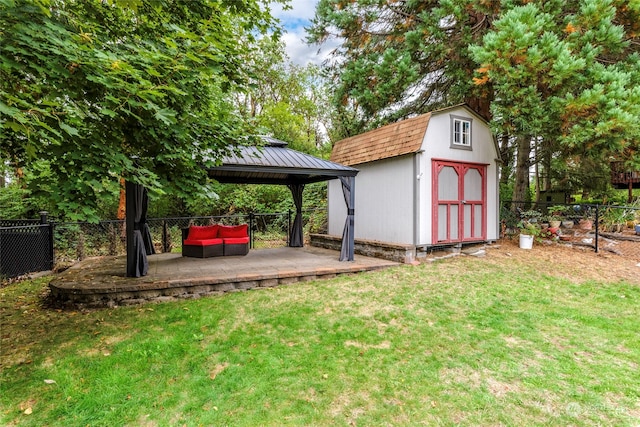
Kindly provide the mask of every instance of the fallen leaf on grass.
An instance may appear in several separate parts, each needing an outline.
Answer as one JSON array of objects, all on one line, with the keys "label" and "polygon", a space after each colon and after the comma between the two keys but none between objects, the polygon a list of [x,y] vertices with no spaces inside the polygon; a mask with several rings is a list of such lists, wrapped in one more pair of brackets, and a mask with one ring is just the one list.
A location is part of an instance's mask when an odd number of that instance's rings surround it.
[{"label": "fallen leaf on grass", "polygon": [[36,403],[37,403],[35,399],[29,399],[29,400],[21,402],[18,406],[20,411],[24,412],[25,411],[32,408]]},{"label": "fallen leaf on grass", "polygon": [[31,415],[33,411],[31,407],[27,407],[29,408],[25,409],[23,413],[26,415]]},{"label": "fallen leaf on grass", "polygon": [[226,369],[229,365],[226,361],[225,363],[217,365],[210,371],[210,375],[209,376],[211,380],[214,380],[220,373]]}]

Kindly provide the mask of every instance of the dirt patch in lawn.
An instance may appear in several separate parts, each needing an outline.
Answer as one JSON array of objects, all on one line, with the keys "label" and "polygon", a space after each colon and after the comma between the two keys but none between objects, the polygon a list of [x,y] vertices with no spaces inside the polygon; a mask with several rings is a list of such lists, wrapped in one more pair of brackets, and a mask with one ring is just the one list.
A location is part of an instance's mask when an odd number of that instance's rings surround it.
[{"label": "dirt patch in lawn", "polygon": [[501,239],[495,244],[487,246],[487,261],[499,263],[510,262],[529,265],[542,271],[548,270],[550,275],[564,277],[574,281],[597,280],[612,282],[624,280],[633,283],[640,283],[640,255],[637,251],[640,247],[640,242],[617,242],[616,248],[619,253],[614,253],[604,249],[596,253],[592,247],[546,241],[536,242],[531,250],[520,249],[517,241],[509,239]]}]

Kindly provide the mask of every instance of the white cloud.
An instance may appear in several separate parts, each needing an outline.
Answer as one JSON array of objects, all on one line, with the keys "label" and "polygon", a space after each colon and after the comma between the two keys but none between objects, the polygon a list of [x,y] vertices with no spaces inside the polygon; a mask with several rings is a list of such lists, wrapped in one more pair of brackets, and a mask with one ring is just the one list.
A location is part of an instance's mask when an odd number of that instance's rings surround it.
[{"label": "white cloud", "polygon": [[275,4],[271,5],[272,15],[284,21],[292,21],[299,20],[310,21],[313,17],[315,13],[315,9],[318,2],[317,0],[290,0],[291,9],[284,11],[281,4]]},{"label": "white cloud", "polygon": [[288,10],[283,10],[280,4],[271,5],[271,11],[272,15],[280,20],[285,32],[282,37],[286,47],[286,51],[292,62],[299,65],[305,65],[309,63],[320,64],[324,61],[337,44],[337,42],[330,41],[321,45],[308,45],[305,41],[307,35],[304,27],[310,25],[310,21],[314,17],[317,0],[292,0],[291,3],[292,8]]},{"label": "white cloud", "polygon": [[295,31],[289,29],[282,37],[284,42],[285,42],[287,54],[294,63],[301,65],[305,65],[309,63],[320,64],[324,61],[335,47],[338,43],[331,41],[318,46],[314,44],[310,45],[305,42],[306,33],[303,28],[301,28]]}]

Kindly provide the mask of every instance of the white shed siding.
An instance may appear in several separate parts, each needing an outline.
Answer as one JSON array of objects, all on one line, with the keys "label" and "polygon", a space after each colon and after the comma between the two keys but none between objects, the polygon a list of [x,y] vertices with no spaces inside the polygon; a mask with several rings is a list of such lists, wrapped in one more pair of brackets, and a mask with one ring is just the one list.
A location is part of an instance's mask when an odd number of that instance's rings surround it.
[{"label": "white shed siding", "polygon": [[[343,194],[340,180],[328,180],[327,198],[328,216],[328,234],[333,235],[341,236],[343,232],[347,213],[347,209]],[[359,181],[358,176],[356,176],[355,181],[356,191]]]},{"label": "white shed siding", "polygon": [[[487,240],[496,240],[498,236],[498,173],[497,154],[493,137],[487,125],[479,118],[470,113],[466,108],[457,108],[433,115],[428,126],[423,145],[424,152],[421,156],[421,167],[430,183],[432,179],[432,159],[447,160],[461,162],[487,164],[487,236]],[[472,119],[472,150],[450,148],[451,132],[451,115]],[[422,185],[423,193],[421,199],[419,227],[421,244],[432,244],[432,185]]]},{"label": "white shed siding", "polygon": [[[414,205],[413,195],[414,169],[413,154],[396,158],[388,159],[360,165],[357,167],[360,171],[355,180],[355,238],[383,241],[393,243],[413,243],[414,239],[413,233],[414,227],[413,219]],[[328,196],[329,212],[329,234],[341,236],[346,216],[346,208],[339,180],[329,182]]]}]

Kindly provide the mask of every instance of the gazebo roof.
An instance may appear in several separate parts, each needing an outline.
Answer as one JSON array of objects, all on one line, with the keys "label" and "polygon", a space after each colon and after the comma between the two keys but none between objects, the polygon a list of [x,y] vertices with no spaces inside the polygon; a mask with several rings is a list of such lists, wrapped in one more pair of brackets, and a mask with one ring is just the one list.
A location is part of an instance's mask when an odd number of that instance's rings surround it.
[{"label": "gazebo roof", "polygon": [[262,147],[249,146],[241,147],[239,152],[225,156],[222,160],[222,165],[208,169],[208,176],[222,183],[271,184],[304,184],[334,179],[343,176],[354,176],[358,173],[356,169],[293,150],[287,147],[286,142],[270,137],[261,137],[267,144]]}]

